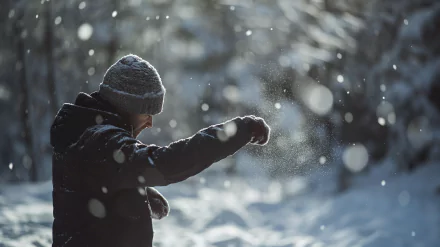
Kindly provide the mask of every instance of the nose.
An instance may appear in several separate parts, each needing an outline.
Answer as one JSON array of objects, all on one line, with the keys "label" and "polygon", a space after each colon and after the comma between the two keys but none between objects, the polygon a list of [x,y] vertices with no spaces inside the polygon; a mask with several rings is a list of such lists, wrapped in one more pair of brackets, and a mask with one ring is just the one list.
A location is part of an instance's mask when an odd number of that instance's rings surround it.
[{"label": "nose", "polygon": [[147,127],[150,128],[153,126],[153,120],[151,115],[147,120]]}]

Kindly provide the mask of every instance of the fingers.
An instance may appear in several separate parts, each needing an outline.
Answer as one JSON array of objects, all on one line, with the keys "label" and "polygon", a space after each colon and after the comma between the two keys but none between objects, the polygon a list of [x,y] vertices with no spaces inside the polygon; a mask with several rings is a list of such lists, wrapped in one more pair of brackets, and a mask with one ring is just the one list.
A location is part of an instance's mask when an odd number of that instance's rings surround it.
[{"label": "fingers", "polygon": [[269,140],[270,136],[270,128],[263,118],[250,115],[246,117],[248,117],[253,120],[251,123],[252,137],[250,143],[256,145],[266,145]]}]

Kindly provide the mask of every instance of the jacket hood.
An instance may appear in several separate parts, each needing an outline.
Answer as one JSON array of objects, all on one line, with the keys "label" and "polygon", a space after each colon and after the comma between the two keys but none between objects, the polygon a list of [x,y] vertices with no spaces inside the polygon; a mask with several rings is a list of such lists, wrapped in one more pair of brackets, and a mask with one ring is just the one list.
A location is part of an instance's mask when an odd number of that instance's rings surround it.
[{"label": "jacket hood", "polygon": [[100,97],[98,92],[95,92],[89,95],[85,93],[79,93],[74,104],[67,103],[63,104],[62,108],[59,110],[51,127],[50,134],[50,142],[54,149],[62,150],[75,143],[87,128],[98,125],[103,125],[107,124],[116,126],[124,129],[130,132],[132,131],[132,126],[127,122],[123,120],[121,116],[117,114],[114,108],[110,104]]}]

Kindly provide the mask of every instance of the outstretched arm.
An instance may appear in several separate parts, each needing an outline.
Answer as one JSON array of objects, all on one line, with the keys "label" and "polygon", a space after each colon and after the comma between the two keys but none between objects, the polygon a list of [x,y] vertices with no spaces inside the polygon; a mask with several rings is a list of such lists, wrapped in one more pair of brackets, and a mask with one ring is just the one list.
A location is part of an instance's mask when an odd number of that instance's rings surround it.
[{"label": "outstretched arm", "polygon": [[242,147],[251,141],[252,137],[252,120],[247,118],[236,118],[224,123],[211,126],[201,130],[191,137],[174,142],[168,146],[159,148],[152,153],[151,158],[158,170],[164,175],[166,180],[170,183],[182,181],[201,172],[212,164],[225,158],[235,153]]},{"label": "outstretched arm", "polygon": [[261,118],[248,116],[244,117],[238,117],[221,124],[214,125],[199,131],[191,137],[174,142],[167,146],[161,147],[154,145],[146,145],[131,137],[125,132],[117,128],[111,133],[104,134],[110,137],[105,140],[107,152],[105,152],[106,157],[112,156],[111,162],[114,164],[104,168],[114,170],[114,177],[112,181],[118,188],[130,188],[142,186],[163,186],[182,181],[199,173],[214,163],[231,155],[238,151],[243,146],[250,142],[254,144],[264,145],[267,141],[269,137],[269,128]]}]

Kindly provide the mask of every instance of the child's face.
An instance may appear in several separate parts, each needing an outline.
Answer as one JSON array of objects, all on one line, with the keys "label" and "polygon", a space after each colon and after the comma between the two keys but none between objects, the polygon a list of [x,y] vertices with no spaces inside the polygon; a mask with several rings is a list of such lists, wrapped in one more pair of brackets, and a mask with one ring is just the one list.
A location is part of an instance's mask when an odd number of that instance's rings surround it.
[{"label": "child's face", "polygon": [[150,128],[153,126],[153,122],[152,115],[144,114],[135,114],[137,115],[132,115],[130,121],[131,119],[131,124],[132,124],[134,128],[134,133],[136,137],[142,130],[146,128]]}]

